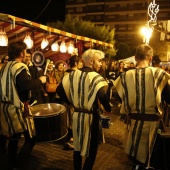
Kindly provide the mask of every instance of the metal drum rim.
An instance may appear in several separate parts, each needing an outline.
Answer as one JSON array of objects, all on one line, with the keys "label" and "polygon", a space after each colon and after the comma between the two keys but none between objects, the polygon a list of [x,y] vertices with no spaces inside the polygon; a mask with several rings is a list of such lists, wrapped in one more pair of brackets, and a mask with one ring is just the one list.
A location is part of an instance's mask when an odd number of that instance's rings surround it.
[{"label": "metal drum rim", "polygon": [[[66,111],[66,109],[64,105],[57,103],[45,103],[43,104],[39,104],[31,107],[32,112],[32,116],[35,118],[42,118],[53,117],[57,115],[59,115],[64,112]],[[52,104],[59,105],[60,109],[59,107],[59,110],[53,113],[51,113],[48,115],[34,115],[37,113],[33,114],[33,111],[34,113],[33,109],[39,107],[41,105],[49,105],[47,104]]]}]

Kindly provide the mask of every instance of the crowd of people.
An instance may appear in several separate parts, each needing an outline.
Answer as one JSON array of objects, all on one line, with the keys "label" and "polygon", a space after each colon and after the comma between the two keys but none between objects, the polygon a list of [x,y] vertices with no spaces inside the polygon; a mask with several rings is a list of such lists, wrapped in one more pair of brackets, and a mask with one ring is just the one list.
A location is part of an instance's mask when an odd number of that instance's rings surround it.
[{"label": "crowd of people", "polygon": [[[34,122],[29,105],[35,102],[36,104],[49,103],[59,103],[65,105],[67,112],[67,118],[68,132],[66,140],[63,144],[65,149],[74,149],[73,157],[74,169],[79,170],[83,167],[84,170],[91,170],[95,162],[96,156],[102,133],[102,127],[99,109],[101,106],[105,115],[111,115],[111,100],[113,97],[113,90],[116,91],[116,95],[119,102],[120,113],[130,120],[127,122],[129,127],[126,133],[124,144],[125,152],[134,159],[134,169],[139,169],[150,165],[149,162],[155,140],[159,119],[162,114],[161,102],[163,100],[170,104],[170,100],[168,97],[170,93],[169,81],[170,75],[159,67],[151,67],[150,64],[152,62],[153,50],[149,45],[143,44],[137,48],[135,56],[136,64],[132,62],[126,67],[124,61],[118,61],[111,59],[105,58],[105,54],[101,50],[90,49],[86,50],[81,56],[73,55],[65,61],[59,60],[55,62],[51,59],[47,65],[47,69],[44,76],[44,64],[41,69],[37,67],[31,59],[32,55],[31,50],[27,50],[25,42],[16,41],[9,44],[8,49],[8,54],[3,57],[0,70],[0,148],[0,152],[4,154],[8,153],[8,165],[10,170],[15,170],[19,169],[17,157],[18,142],[23,133],[25,141],[18,155],[25,159],[31,152],[36,142],[36,137]],[[83,165],[82,164],[82,158],[84,155],[86,158]],[[53,87],[49,86],[53,83]]]}]

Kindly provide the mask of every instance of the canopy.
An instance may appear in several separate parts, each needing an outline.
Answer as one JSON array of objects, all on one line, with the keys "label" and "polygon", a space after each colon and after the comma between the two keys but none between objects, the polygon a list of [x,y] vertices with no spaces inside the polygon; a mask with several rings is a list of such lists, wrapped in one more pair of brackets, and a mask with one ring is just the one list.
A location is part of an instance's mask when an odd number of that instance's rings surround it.
[{"label": "canopy", "polygon": [[[76,44],[77,43],[81,41],[86,42],[91,42],[95,44],[99,44],[108,47],[113,47],[113,45],[108,43],[82,36],[73,34],[68,32],[67,32],[57,29],[44,25],[40,24],[21,18],[7,14],[0,13],[0,27],[3,27],[8,37],[9,42],[15,41],[18,40],[23,40],[28,33],[30,34],[33,40],[34,44],[34,49],[37,49],[43,52],[44,56],[48,58],[51,57],[55,57],[55,56],[57,52],[53,52],[50,47],[56,40],[59,42],[63,41],[63,40],[67,42],[71,40],[76,40]],[[42,39],[46,36],[49,42],[49,45],[43,50],[40,49],[40,45],[42,41]],[[4,52],[4,47],[0,47],[0,54],[1,56]]]},{"label": "canopy", "polygon": [[122,61],[124,62],[125,66],[126,69],[128,67],[130,63],[134,63],[136,66],[136,63],[135,56],[133,56],[120,60],[119,61],[119,62]]}]

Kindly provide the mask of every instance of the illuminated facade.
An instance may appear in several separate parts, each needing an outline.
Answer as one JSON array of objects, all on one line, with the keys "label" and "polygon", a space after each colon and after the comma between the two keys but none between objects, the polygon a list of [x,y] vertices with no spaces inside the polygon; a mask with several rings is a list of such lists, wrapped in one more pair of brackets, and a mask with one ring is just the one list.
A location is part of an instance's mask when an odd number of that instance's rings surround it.
[{"label": "illuminated facade", "polygon": [[[139,33],[140,28],[144,25],[145,25],[148,19],[148,7],[149,3],[153,0],[98,0],[67,0],[66,7],[66,14],[70,14],[73,16],[78,16],[85,20],[89,20],[97,25],[109,25],[111,29],[115,28],[115,39],[120,42],[123,41],[130,42],[132,39],[139,38],[141,39],[141,35]],[[155,0],[156,3],[159,4],[159,12],[157,15],[157,22],[161,21],[168,20],[170,19],[170,0]]]}]

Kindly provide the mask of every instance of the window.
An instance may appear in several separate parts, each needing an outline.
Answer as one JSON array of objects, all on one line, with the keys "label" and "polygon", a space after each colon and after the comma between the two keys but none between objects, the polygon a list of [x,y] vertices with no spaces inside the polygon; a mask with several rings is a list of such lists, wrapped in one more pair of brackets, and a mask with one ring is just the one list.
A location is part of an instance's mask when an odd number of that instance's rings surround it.
[{"label": "window", "polygon": [[76,12],[83,12],[83,7],[78,7],[77,9],[76,7]]}]

